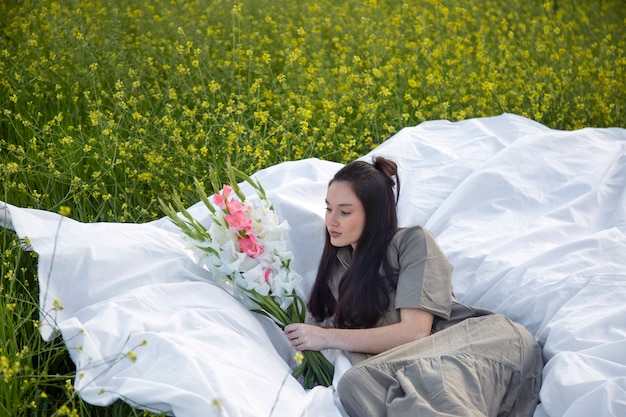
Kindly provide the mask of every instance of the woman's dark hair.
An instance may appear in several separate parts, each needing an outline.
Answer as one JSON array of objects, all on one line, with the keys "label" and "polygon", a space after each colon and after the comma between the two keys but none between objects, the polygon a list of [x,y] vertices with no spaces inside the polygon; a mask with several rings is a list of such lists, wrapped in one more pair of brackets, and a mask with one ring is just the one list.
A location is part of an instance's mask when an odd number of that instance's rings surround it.
[{"label": "woman's dark hair", "polygon": [[337,172],[329,184],[340,181],[349,183],[353,191],[362,204],[365,212],[365,222],[363,231],[356,245],[349,268],[339,283],[338,299],[335,300],[328,283],[337,254],[338,248],[331,245],[329,235],[326,230],[326,241],[319,266],[316,279],[308,305],[309,311],[316,320],[321,321],[334,315],[336,327],[345,328],[363,328],[373,326],[390,306],[390,294],[395,287],[396,276],[389,263],[387,256],[387,248],[397,229],[397,217],[396,204],[400,189],[397,164],[391,160],[381,157],[374,157],[371,163],[359,160],[349,163]]}]

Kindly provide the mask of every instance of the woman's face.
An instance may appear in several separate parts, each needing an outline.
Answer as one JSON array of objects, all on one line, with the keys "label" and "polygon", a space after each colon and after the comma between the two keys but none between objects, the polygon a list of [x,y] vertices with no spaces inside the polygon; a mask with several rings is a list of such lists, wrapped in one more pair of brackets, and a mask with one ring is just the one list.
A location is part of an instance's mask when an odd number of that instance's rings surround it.
[{"label": "woman's face", "polygon": [[326,227],[330,237],[331,244],[337,247],[341,247],[351,245],[354,249],[363,231],[365,223],[365,212],[362,204],[353,191],[349,183],[345,181],[333,181],[328,187],[326,199],[326,213],[325,217]]}]

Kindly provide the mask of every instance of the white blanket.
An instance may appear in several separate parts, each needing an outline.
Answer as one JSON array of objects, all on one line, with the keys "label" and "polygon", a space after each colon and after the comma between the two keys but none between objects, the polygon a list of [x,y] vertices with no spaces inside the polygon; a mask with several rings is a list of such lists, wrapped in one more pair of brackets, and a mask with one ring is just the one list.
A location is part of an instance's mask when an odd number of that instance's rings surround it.
[{"label": "white blanket", "polygon": [[[519,116],[505,115],[459,122],[433,121],[404,129],[362,159],[370,160],[373,154],[391,157],[399,163],[402,186],[399,208],[401,225],[420,224],[431,230],[454,265],[454,286],[460,301],[503,313],[526,326],[543,346],[546,363],[541,398],[535,417],[626,416],[626,129],[587,129],[571,132],[555,131]],[[189,256],[167,218],[145,224],[81,223],[47,212],[0,204],[3,226],[14,229],[20,237],[28,237],[39,258],[43,337],[50,340],[59,330],[77,367],[76,388],[87,402],[104,406],[120,398],[139,407],[171,412],[180,417],[233,416],[345,416],[332,387],[306,391],[289,375],[293,352],[281,333],[269,322],[249,312],[220,289],[208,283]],[[294,268],[305,278],[300,293],[308,295],[322,246],[324,199],[327,182],[341,165],[316,159],[283,163],[255,174],[269,193],[280,215],[292,225],[288,243],[295,256]],[[349,365],[341,351],[327,351],[337,367],[335,383]],[[206,215],[200,204],[191,209],[196,217]]]}]

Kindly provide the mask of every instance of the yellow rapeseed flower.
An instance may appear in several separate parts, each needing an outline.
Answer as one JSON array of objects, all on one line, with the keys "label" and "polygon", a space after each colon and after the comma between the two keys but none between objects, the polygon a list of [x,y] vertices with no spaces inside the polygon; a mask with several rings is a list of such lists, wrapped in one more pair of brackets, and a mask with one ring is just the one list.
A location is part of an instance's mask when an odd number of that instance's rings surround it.
[{"label": "yellow rapeseed flower", "polygon": [[64,309],[64,307],[59,299],[54,299],[53,304],[53,308],[55,311],[59,311]]},{"label": "yellow rapeseed flower", "polygon": [[58,213],[63,216],[69,216],[71,213],[71,208],[67,206],[60,206]]},{"label": "yellow rapeseed flower", "polygon": [[222,409],[222,404],[221,400],[220,400],[216,398],[212,401],[212,405],[216,408],[221,411]]}]

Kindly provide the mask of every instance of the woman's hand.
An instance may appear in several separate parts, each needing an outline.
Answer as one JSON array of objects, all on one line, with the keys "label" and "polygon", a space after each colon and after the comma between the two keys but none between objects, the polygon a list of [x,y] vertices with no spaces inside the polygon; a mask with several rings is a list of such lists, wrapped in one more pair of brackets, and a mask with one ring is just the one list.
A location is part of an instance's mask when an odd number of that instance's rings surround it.
[{"label": "woman's hand", "polygon": [[328,329],[312,325],[301,323],[292,323],[285,327],[284,331],[290,341],[295,348],[300,351],[307,350],[321,350],[329,347],[328,342],[329,334]]}]

